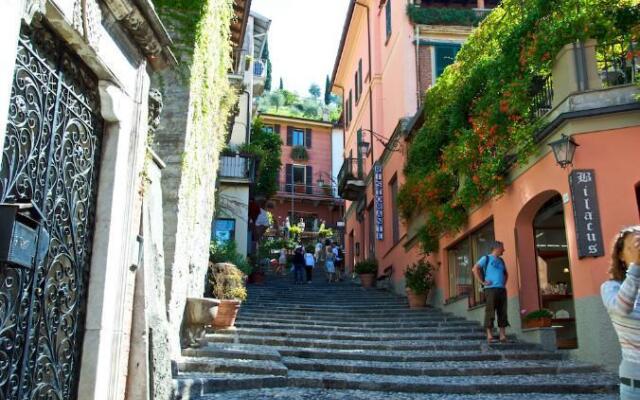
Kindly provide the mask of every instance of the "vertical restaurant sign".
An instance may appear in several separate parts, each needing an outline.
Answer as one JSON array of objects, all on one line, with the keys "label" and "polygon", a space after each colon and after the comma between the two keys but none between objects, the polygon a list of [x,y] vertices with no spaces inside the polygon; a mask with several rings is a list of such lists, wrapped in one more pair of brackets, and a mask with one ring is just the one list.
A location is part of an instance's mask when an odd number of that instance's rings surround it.
[{"label": "vertical restaurant sign", "polygon": [[569,180],[573,203],[573,208],[578,249],[578,258],[591,257],[599,257],[604,255],[604,248],[595,181],[595,174],[594,170],[573,170],[569,176]]},{"label": "vertical restaurant sign", "polygon": [[378,161],[374,165],[374,193],[376,228],[376,232],[377,240],[383,240],[384,236],[384,214],[383,191],[382,166]]}]

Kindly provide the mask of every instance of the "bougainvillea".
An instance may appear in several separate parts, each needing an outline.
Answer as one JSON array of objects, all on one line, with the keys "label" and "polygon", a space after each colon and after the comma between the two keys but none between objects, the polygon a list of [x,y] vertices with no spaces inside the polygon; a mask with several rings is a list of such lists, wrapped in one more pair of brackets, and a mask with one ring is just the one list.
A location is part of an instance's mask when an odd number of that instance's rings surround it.
[{"label": "bougainvillea", "polygon": [[426,216],[425,225],[418,230],[418,237],[425,252],[437,251],[439,237],[444,233],[460,229],[466,221],[469,210],[504,190],[506,173],[512,163],[525,162],[535,148],[534,133],[542,128],[543,120],[536,118],[532,100],[541,76],[549,75],[554,57],[565,44],[592,38],[598,41],[608,41],[630,33],[636,42],[639,35],[640,14],[637,0],[505,0],[477,28],[459,52],[455,62],[449,66],[425,96],[425,122],[412,140],[405,170],[407,180],[399,194],[399,205],[405,220],[420,215]]}]

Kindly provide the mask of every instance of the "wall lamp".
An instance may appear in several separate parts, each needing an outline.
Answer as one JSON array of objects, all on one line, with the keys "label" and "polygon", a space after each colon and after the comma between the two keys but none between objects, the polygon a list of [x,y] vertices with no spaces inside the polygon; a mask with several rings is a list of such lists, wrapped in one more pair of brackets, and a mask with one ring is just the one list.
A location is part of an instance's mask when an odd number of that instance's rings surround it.
[{"label": "wall lamp", "polygon": [[572,165],[572,162],[576,149],[579,145],[569,136],[562,134],[560,139],[549,143],[549,145],[552,149],[557,164],[561,166],[561,168],[565,168],[569,165]]}]

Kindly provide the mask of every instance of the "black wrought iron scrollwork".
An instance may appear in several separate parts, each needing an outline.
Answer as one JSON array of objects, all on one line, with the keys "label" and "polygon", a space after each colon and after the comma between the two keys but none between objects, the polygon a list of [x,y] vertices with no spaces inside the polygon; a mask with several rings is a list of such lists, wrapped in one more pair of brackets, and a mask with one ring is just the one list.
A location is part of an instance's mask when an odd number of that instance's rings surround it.
[{"label": "black wrought iron scrollwork", "polygon": [[98,165],[102,132],[96,77],[48,28],[41,27],[23,27],[20,38],[0,170],[0,202],[34,201],[45,214],[45,225],[50,237],[47,255],[32,269],[0,268],[0,399],[74,399],[78,377],[86,292],[92,244]]}]

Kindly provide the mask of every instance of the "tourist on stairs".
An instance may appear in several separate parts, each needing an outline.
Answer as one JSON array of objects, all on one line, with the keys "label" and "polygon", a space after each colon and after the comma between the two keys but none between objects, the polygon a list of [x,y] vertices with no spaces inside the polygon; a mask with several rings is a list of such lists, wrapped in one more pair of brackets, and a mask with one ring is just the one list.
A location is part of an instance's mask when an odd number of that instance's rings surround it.
[{"label": "tourist on stairs", "polygon": [[611,254],[610,279],[601,285],[601,294],[604,305],[608,312],[619,340],[622,352],[622,360],[619,367],[620,383],[620,400],[640,400],[640,226],[633,226],[622,230],[616,237]]},{"label": "tourist on stairs", "polygon": [[300,284],[304,283],[304,271],[305,263],[304,250],[302,245],[298,245],[295,250],[293,258],[294,274],[294,284]]},{"label": "tourist on stairs", "polygon": [[493,328],[495,316],[497,314],[499,333],[499,340],[503,343],[507,343],[506,328],[509,325],[507,315],[507,300],[506,285],[508,278],[508,274],[505,263],[501,257],[504,252],[504,245],[500,241],[495,241],[491,247],[491,253],[480,258],[473,268],[473,273],[476,279],[483,285],[486,302],[484,324],[486,330],[487,340],[490,343],[496,342],[493,336]]},{"label": "tourist on stairs", "polygon": [[325,247],[325,267],[327,275],[327,281],[330,283],[335,282],[335,256],[333,252],[333,249],[330,243]]},{"label": "tourist on stairs", "polygon": [[305,256],[304,254],[305,260],[306,280],[308,284],[311,284],[312,280],[312,272],[315,264],[315,260],[313,252],[314,251],[314,247],[312,245],[308,245],[310,246],[307,246]]}]

